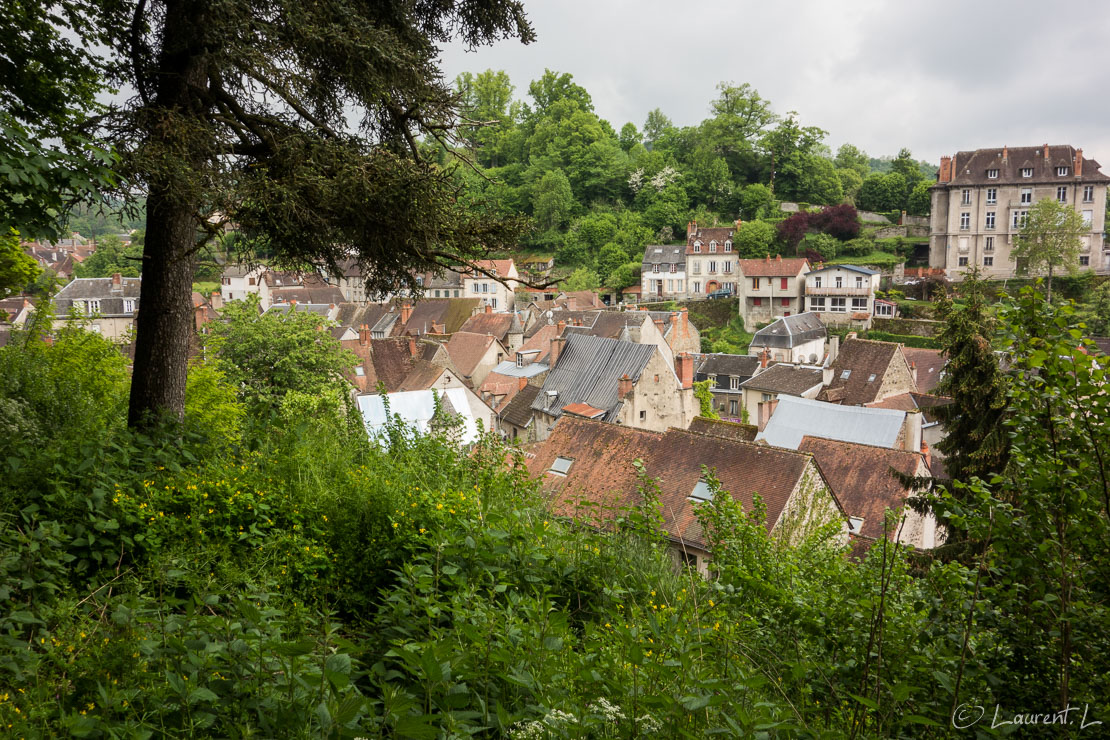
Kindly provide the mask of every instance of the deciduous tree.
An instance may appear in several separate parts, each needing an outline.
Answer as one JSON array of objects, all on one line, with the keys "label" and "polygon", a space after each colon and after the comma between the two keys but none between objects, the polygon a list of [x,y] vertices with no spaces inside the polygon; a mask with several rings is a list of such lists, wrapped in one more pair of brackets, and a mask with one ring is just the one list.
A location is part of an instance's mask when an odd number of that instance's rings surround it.
[{"label": "deciduous tree", "polygon": [[1019,274],[1045,271],[1047,300],[1052,300],[1052,281],[1054,273],[1061,270],[1074,274],[1077,270],[1082,235],[1090,232],[1090,227],[1079,213],[1070,206],[1051,199],[1043,199],[1032,206],[1015,240],[1011,255],[1016,261]]},{"label": "deciduous tree", "polygon": [[35,282],[41,271],[35,260],[25,253],[21,247],[18,233],[11,231],[6,235],[0,236],[0,299],[21,291]]}]

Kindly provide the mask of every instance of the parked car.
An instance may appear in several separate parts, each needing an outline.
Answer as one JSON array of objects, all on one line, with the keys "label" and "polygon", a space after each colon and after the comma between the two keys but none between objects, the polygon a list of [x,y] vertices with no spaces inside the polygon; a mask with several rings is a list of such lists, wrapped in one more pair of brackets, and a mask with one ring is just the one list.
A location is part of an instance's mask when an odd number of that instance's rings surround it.
[{"label": "parked car", "polygon": [[730,299],[733,295],[732,291],[728,289],[719,289],[712,292],[707,295],[707,299],[711,300],[716,299]]}]

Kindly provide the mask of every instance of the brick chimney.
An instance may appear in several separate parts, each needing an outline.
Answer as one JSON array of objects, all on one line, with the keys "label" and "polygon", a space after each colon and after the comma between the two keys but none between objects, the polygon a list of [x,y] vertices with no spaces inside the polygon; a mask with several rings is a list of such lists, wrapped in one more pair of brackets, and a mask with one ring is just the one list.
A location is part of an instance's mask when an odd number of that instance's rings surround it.
[{"label": "brick chimney", "polygon": [[743,222],[742,219],[738,218],[735,222],[735,229],[738,231],[741,227]]},{"label": "brick chimney", "polygon": [[632,392],[633,386],[633,381],[626,373],[618,380],[618,398],[623,399]]},{"label": "brick chimney", "polygon": [[366,346],[370,343],[371,333],[367,324],[363,323],[359,328],[359,344],[362,346]]},{"label": "brick chimney", "polygon": [[940,158],[940,166],[938,176],[938,182],[950,182],[952,178],[952,157],[946,155]]},{"label": "brick chimney", "polygon": [[770,257],[768,253],[766,256],[765,254],[765,263],[768,264],[770,263]]},{"label": "brick chimney", "polygon": [[931,469],[931,451],[930,447],[926,441],[922,438],[920,450],[925,462],[927,466]]},{"label": "brick chimney", "polygon": [[1082,176],[1083,172],[1083,151],[1081,148],[1076,150],[1073,171],[1075,176]]},{"label": "brick chimney", "polygon": [[114,273],[111,277],[111,293],[116,294],[122,293],[122,278],[120,273]]},{"label": "brick chimney", "polygon": [[524,377],[518,378],[519,384],[518,390],[523,390],[528,384],[528,379]]},{"label": "brick chimney", "polygon": [[401,306],[401,314],[400,316],[402,325],[406,325],[411,317],[412,311],[413,309],[411,304],[407,302],[403,302]]},{"label": "brick chimney", "polygon": [[1004,145],[1002,152],[1002,162],[1005,163],[1008,161],[1008,146]]},{"label": "brick chimney", "polygon": [[782,260],[781,255],[782,254],[776,254],[776,262],[781,263]]},{"label": "brick chimney", "polygon": [[548,361],[549,368],[554,368],[560,355],[564,341],[561,335],[551,340]]},{"label": "brick chimney", "polygon": [[767,368],[770,356],[769,348],[764,347],[759,356],[760,358],[760,366],[762,370]]},{"label": "brick chimney", "polygon": [[485,306],[485,313],[487,314],[491,314],[492,312],[492,305],[488,303]]},{"label": "brick chimney", "polygon": [[561,338],[563,334],[566,327],[566,323],[564,320],[560,320],[556,325],[557,329],[557,336]]},{"label": "brick chimney", "polygon": [[412,335],[408,335],[408,345],[410,356],[415,358],[418,354],[416,340]]},{"label": "brick chimney", "polygon": [[688,352],[682,352],[676,358],[676,373],[679,379],[681,388],[687,389],[692,387],[693,379],[693,358]]},{"label": "brick chimney", "polygon": [[679,312],[681,315],[683,328],[686,335],[689,336],[689,324],[688,311],[686,307],[682,307]]},{"label": "brick chimney", "polygon": [[689,239],[697,235],[697,221],[689,221],[687,228],[687,235]]},{"label": "brick chimney", "polygon": [[665,333],[664,322],[662,319],[657,318],[653,320],[656,327],[661,335]]},{"label": "brick chimney", "polygon": [[1043,153],[1044,159],[1046,163],[1046,167],[1050,159],[1050,152],[1049,145],[1045,142],[1043,149]]}]

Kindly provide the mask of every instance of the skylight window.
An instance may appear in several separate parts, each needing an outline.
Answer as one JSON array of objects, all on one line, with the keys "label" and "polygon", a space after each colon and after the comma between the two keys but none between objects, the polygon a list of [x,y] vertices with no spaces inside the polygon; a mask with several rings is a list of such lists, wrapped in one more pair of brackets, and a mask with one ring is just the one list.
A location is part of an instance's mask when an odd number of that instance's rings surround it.
[{"label": "skylight window", "polygon": [[851,369],[847,369],[843,371],[841,375],[841,379],[845,379],[845,380],[849,378],[851,374]]},{"label": "skylight window", "polygon": [[850,534],[859,534],[862,528],[864,522],[864,518],[860,517],[850,517]]},{"label": "skylight window", "polygon": [[712,500],[713,495],[711,490],[705,480],[699,480],[693,490],[689,497],[690,500],[705,502]]},{"label": "skylight window", "polygon": [[574,461],[573,459],[559,456],[553,462],[549,472],[562,476],[566,476],[570,469]]},{"label": "skylight window", "polygon": [[867,382],[869,383],[874,381],[877,377],[874,373],[869,375]]}]

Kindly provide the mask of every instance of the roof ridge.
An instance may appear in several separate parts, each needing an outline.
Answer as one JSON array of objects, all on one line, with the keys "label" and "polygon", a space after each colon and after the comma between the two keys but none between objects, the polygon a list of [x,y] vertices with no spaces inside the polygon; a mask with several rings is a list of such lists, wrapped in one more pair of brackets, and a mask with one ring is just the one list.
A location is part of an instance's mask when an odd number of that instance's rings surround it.
[{"label": "roof ridge", "polygon": [[913,451],[900,448],[895,448],[872,444],[835,439],[808,434],[803,434],[800,444],[804,443],[806,439],[810,439],[834,444],[847,445],[870,448],[881,451],[885,453],[893,453],[921,457],[920,451]]}]

